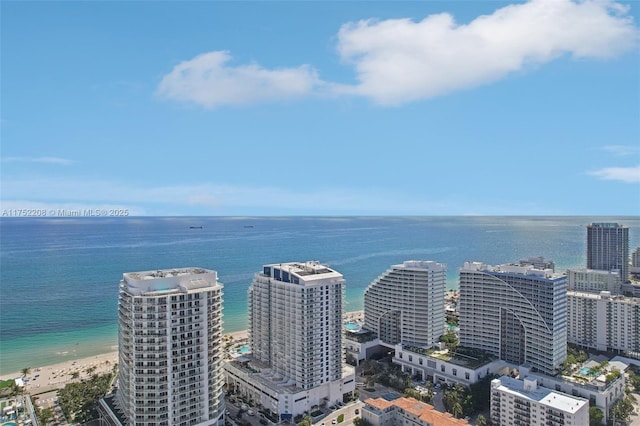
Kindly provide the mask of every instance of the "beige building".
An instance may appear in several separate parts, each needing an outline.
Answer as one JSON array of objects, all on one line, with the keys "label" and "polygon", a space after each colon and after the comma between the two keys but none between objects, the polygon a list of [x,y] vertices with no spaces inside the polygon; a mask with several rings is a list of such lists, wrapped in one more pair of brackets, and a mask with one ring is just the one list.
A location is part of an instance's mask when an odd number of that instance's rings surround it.
[{"label": "beige building", "polygon": [[374,399],[370,398],[364,401],[364,406],[362,410],[362,419],[369,421],[373,426],[397,426],[406,425],[429,426],[455,426],[470,425],[466,420],[454,418],[451,414],[437,411],[432,405],[410,398],[401,397],[390,401],[382,398]]}]

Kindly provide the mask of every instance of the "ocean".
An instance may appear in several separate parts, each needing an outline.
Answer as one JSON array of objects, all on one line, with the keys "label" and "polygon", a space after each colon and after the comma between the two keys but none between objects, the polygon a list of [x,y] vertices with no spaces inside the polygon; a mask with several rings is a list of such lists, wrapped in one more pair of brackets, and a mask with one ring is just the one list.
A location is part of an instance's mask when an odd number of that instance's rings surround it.
[{"label": "ocean", "polygon": [[195,266],[216,270],[224,287],[224,332],[240,331],[247,327],[247,290],[254,273],[269,263],[316,260],[329,265],[344,275],[346,282],[346,311],[362,310],[364,289],[391,265],[408,260],[431,260],[447,264],[447,288],[457,289],[458,270],[466,260],[500,264],[531,256],[543,256],[556,262],[556,271],[586,266],[586,225],[592,222],[617,222],[630,227],[630,252],[640,245],[640,217],[470,217],[151,217],[109,218],[1,218],[0,226],[0,374],[117,350],[117,295],[119,282],[125,272]]}]

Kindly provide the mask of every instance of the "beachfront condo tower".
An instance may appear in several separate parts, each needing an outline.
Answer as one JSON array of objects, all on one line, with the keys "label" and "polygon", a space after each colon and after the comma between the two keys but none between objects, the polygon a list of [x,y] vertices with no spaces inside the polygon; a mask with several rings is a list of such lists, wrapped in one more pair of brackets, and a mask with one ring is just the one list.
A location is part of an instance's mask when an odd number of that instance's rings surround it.
[{"label": "beachfront condo tower", "polygon": [[619,271],[620,280],[623,284],[627,282],[629,278],[629,227],[621,225],[617,223],[593,223],[587,226],[587,269],[604,270],[608,271],[615,270]]},{"label": "beachfront condo tower", "polygon": [[182,268],[141,272],[125,273],[119,287],[119,364],[116,393],[101,400],[100,408],[102,424],[140,426],[175,426],[224,425],[223,373],[222,366],[223,349],[222,338],[222,288],[215,271],[199,268]]},{"label": "beachfront condo tower", "polygon": [[511,364],[528,366],[531,370],[550,375],[556,374],[561,364],[566,358],[567,320],[567,279],[565,275],[555,273],[550,269],[537,269],[532,265],[517,265],[511,264],[492,266],[477,262],[466,262],[459,272],[460,297],[459,308],[460,346],[482,349]]},{"label": "beachfront condo tower", "polygon": [[342,322],[345,280],[341,274],[330,268],[315,261],[266,264],[260,273],[255,274],[248,293],[249,305],[249,329],[251,353],[225,364],[226,377],[230,392],[238,394],[267,410],[280,420],[289,420],[312,410],[313,406],[330,405],[340,402],[355,390],[354,368],[345,364],[342,343],[343,326]]},{"label": "beachfront condo tower", "polygon": [[377,334],[381,343],[390,346],[400,343],[409,344],[420,347],[429,348],[437,344],[440,338],[445,332],[445,303],[446,265],[432,261],[406,261],[401,264],[393,265],[369,285],[364,294],[364,328]]}]

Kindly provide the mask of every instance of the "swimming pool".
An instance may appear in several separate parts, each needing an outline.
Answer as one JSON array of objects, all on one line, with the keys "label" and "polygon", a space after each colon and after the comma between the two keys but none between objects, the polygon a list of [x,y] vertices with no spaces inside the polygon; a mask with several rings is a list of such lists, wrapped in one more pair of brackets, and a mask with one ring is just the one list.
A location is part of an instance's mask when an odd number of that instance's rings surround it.
[{"label": "swimming pool", "polygon": [[18,426],[17,423],[11,422],[6,422],[8,423],[3,423],[2,426]]},{"label": "swimming pool", "polygon": [[594,376],[598,374],[589,374],[590,370],[590,368],[588,367],[584,367],[579,370],[579,374],[583,375],[584,376]]},{"label": "swimming pool", "polygon": [[350,323],[352,322],[344,324],[344,328],[345,328],[348,330],[358,330],[362,327],[360,325],[356,323]]},{"label": "swimming pool", "polygon": [[236,351],[239,353],[244,354],[250,351],[250,346],[246,345],[241,347]]}]

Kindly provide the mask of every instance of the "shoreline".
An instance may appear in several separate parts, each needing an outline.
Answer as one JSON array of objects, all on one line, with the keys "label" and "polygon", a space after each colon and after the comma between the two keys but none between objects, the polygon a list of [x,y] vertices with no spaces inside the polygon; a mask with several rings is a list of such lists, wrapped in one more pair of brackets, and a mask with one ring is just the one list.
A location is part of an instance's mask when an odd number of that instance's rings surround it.
[{"label": "shoreline", "polygon": [[[104,374],[113,370],[118,362],[118,351],[110,351],[101,354],[73,359],[31,368],[26,376],[25,391],[32,395],[40,394],[64,388],[67,384],[80,381],[88,378],[93,374]],[[248,339],[248,330],[243,330],[223,334],[223,342],[234,344],[246,343]],[[351,311],[343,313],[343,323],[354,321],[362,323],[365,311]],[[24,377],[20,371],[0,375],[0,381],[20,379]]]}]

